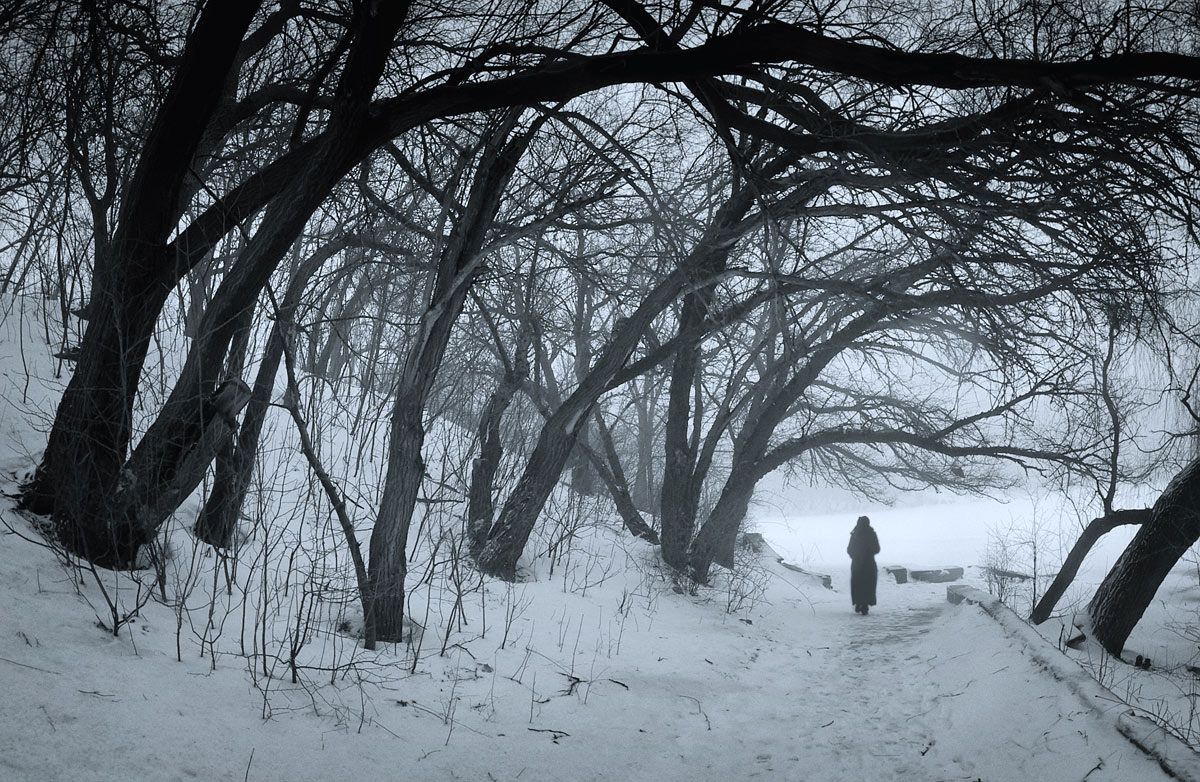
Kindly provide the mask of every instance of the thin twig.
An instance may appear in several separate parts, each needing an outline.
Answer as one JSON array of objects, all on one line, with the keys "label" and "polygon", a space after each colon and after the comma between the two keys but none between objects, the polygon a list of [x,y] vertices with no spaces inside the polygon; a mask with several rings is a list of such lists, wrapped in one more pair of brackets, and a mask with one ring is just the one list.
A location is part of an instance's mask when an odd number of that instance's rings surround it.
[{"label": "thin twig", "polygon": [[61,672],[45,669],[15,661],[4,657],[0,657],[0,661],[11,663],[11,664],[41,672],[56,675],[61,675]]}]

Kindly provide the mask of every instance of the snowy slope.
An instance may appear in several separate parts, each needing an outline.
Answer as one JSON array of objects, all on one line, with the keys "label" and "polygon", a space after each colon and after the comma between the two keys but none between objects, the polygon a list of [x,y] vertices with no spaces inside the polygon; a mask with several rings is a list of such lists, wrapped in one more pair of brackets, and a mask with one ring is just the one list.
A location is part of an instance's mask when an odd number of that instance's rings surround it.
[{"label": "snowy slope", "polygon": [[[740,570],[691,595],[673,589],[652,548],[611,528],[602,505],[573,520],[565,546],[527,561],[531,580],[513,585],[481,579],[464,564],[417,552],[411,576],[410,613],[425,629],[410,641],[367,654],[339,626],[347,617],[337,569],[318,569],[320,528],[282,513],[273,523],[302,527],[292,538],[253,538],[236,561],[215,558],[177,525],[172,534],[165,602],[151,573],[92,573],[40,544],[31,523],[0,498],[0,780],[323,780],[327,779],[662,780],[1022,780],[1027,779],[1166,780],[1161,767],[1120,733],[1125,703],[1082,695],[1045,662],[1046,647],[1007,630],[975,605],[948,605],[944,586],[880,580],[880,605],[864,618],[849,606],[844,541],[856,514],[795,517],[760,513],[758,526],[789,561],[832,576],[833,589],[778,564],[770,554],[746,554]],[[0,320],[0,489],[10,493],[30,466],[59,382],[32,330],[13,316]],[[884,543],[883,564],[971,566],[986,543],[986,520],[1006,517],[1012,507],[976,503],[871,511]],[[1127,667],[1109,662],[1109,683],[1133,682]]]},{"label": "snowy slope", "polygon": [[[741,612],[725,613],[728,593],[677,594],[652,577],[635,584],[622,573],[582,596],[551,580],[518,586],[521,609],[501,650],[502,622],[407,671],[387,654],[360,659],[358,675],[302,686],[252,676],[247,659],[228,654],[201,660],[193,642],[178,663],[170,611],[153,603],[117,639],[105,632],[50,552],[9,533],[0,549],[0,588],[6,608],[0,620],[0,681],[7,703],[0,715],[0,778],[15,780],[424,778],[428,779],[869,779],[1016,780],[1030,777],[1101,780],[1166,779],[1161,769],[1117,731],[1121,702],[1089,703],[1045,670],[1027,649],[975,605],[949,606],[943,585],[881,583],[880,606],[866,618],[853,613],[846,595],[766,561],[757,574],[763,590]],[[648,568],[651,551],[633,547],[630,564]],[[492,585],[493,610],[503,612],[507,587]],[[82,589],[95,602],[94,586]]]}]

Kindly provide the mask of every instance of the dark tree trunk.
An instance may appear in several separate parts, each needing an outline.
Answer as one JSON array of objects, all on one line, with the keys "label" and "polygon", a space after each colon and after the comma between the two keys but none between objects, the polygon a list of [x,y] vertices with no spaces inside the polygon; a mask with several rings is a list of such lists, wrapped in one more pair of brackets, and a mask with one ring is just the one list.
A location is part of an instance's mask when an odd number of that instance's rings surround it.
[{"label": "dark tree trunk", "polygon": [[[215,481],[228,480],[236,461],[237,452],[235,438],[237,428],[232,415],[225,415],[222,422],[229,428],[228,435],[215,439],[215,443],[204,442],[215,436],[207,431],[194,442],[183,444],[192,451],[187,458],[192,464],[183,466],[177,472],[178,485],[173,492],[159,490],[157,501],[167,504],[174,504],[166,511],[167,515],[193,491],[204,475],[211,454],[216,454]],[[247,308],[237,319],[223,375],[234,384],[225,388],[236,388],[243,399],[239,399],[238,410],[251,398],[251,390],[240,380],[244,370],[253,318],[253,308]]]},{"label": "dark tree trunk", "polygon": [[[692,399],[701,366],[701,327],[710,314],[713,288],[707,285],[690,292],[683,299],[677,331],[678,336],[693,335],[675,354],[668,390],[668,406],[665,430],[664,465],[660,509],[663,560],[681,573],[688,567],[688,550],[695,530],[701,490],[709,466],[700,459],[702,417],[699,410],[693,410]],[[743,194],[730,199],[714,221],[714,229],[722,233],[732,230],[749,209],[753,202]],[[717,275],[726,269],[731,246],[717,245],[698,259],[697,269],[704,278]]]},{"label": "dark tree trunk", "polygon": [[743,473],[730,476],[717,503],[693,541],[688,556],[687,572],[696,583],[707,583],[711,566],[715,562],[727,568],[733,569],[736,538],[742,521],[745,517],[756,485],[760,477],[756,472],[749,470]]},{"label": "dark tree trunk", "polygon": [[[591,405],[578,400],[573,405],[570,398],[544,425],[522,477],[508,498],[499,517],[493,526],[486,544],[479,557],[479,566],[487,574],[511,581],[516,579],[517,564],[534,526],[533,522],[539,514],[554,487],[575,444],[575,430],[568,428],[589,413]],[[558,414],[569,406],[573,409],[584,404],[576,422],[570,421],[568,416]]]},{"label": "dark tree trunk", "polygon": [[[243,314],[237,326],[224,373],[226,378],[241,378],[244,370],[253,318],[253,310],[248,309]],[[214,481],[209,497],[215,492],[218,484],[231,481],[237,468],[237,437],[232,435],[219,444],[216,454],[214,466]],[[232,526],[224,532],[224,544],[218,547],[229,548],[232,535]],[[199,519],[193,529],[201,539],[206,540],[199,532],[204,529]],[[252,391],[249,398],[253,399]]]},{"label": "dark tree trunk", "polygon": [[1101,537],[1119,526],[1131,524],[1142,524],[1150,517],[1151,511],[1147,509],[1115,511],[1108,515],[1094,519],[1085,527],[1063,563],[1058,573],[1031,613],[1030,620],[1034,625],[1041,624],[1048,619],[1059,601],[1075,577],[1086,556]]},{"label": "dark tree trunk", "polygon": [[642,538],[653,544],[660,544],[660,537],[644,520],[633,501],[619,455],[610,431],[597,410],[594,414],[597,434],[603,446],[606,462],[597,465],[596,470],[600,477],[607,487],[626,528],[633,536]]},{"label": "dark tree trunk", "polygon": [[82,343],[79,364],[61,399],[43,459],[33,481],[23,490],[22,505],[35,513],[52,516],[60,542],[71,552],[100,566],[119,568],[133,567],[143,540],[137,532],[115,523],[113,493],[130,479],[122,470],[130,436],[134,395],[159,303],[146,297],[119,315],[112,296],[99,293],[99,284],[93,292],[93,302],[99,300]]},{"label": "dark tree trunk", "polygon": [[[112,486],[98,487],[106,510],[102,516],[71,520],[70,526],[103,526],[111,538],[126,544],[117,552],[131,563],[138,547],[174,509],[170,505],[188,485],[198,486],[219,444],[208,439],[206,400],[213,394],[225,352],[233,336],[239,315],[252,306],[279,262],[316,208],[361,155],[360,128],[391,44],[392,36],[404,13],[403,5],[388,6],[376,13],[363,9],[355,20],[356,42],[346,60],[328,130],[299,174],[269,203],[258,230],[222,281],[205,314],[200,331],[172,393]],[[155,491],[161,495],[152,501],[146,500]],[[153,321],[146,328],[147,340]],[[156,316],[161,303],[152,309]],[[131,400],[136,384],[129,389]]]},{"label": "dark tree trunk", "polygon": [[388,461],[383,493],[370,541],[368,569],[369,604],[367,637],[386,642],[403,641],[404,583],[407,571],[406,550],[409,531],[420,487],[424,477],[422,450],[425,435],[423,421],[425,397],[413,398],[405,395],[408,389],[418,393],[432,385],[433,376],[428,373],[410,375],[400,383],[392,413]]},{"label": "dark tree trunk", "polygon": [[[198,485],[217,449],[204,453],[194,452],[192,438],[202,430],[203,401],[219,380],[225,352],[235,333],[237,321],[245,311],[254,307],[258,295],[310,215],[340,176],[328,168],[315,165],[311,176],[303,179],[296,188],[269,209],[263,225],[219,287],[203,319],[200,334],[194,342],[174,389],[123,469],[128,481],[148,492],[170,483]],[[153,531],[175,509],[162,502],[144,504],[136,496],[117,492],[113,522]]]},{"label": "dark tree trunk", "polygon": [[194,532],[199,539],[218,548],[229,549],[233,543],[233,534],[240,516],[253,473],[254,463],[262,430],[274,391],[275,381],[283,354],[283,345],[279,319],[272,327],[268,341],[242,421],[235,444],[228,455],[217,460],[212,489],[196,521]]},{"label": "dark tree trunk", "polygon": [[425,408],[454,327],[462,311],[472,282],[483,264],[479,254],[486,235],[493,222],[509,180],[540,122],[508,141],[521,112],[517,109],[510,110],[490,137],[479,164],[464,213],[451,236],[439,262],[430,302],[401,372],[391,419],[388,466],[378,515],[371,539],[368,577],[375,635],[380,641],[401,641],[407,539],[424,471],[422,455],[425,434],[424,421]]},{"label": "dark tree trunk", "polygon": [[1200,536],[1200,458],[1188,464],[1170,483],[1155,503],[1148,518],[1098,588],[1088,607],[1093,637],[1111,654],[1120,655],[1130,634],[1153,599],[1156,592],[1171,569]]},{"label": "dark tree trunk", "polygon": [[514,352],[514,360],[506,369],[500,383],[489,399],[481,418],[478,429],[480,444],[479,456],[473,461],[468,506],[467,531],[469,550],[473,559],[477,559],[486,542],[494,516],[493,492],[495,475],[503,455],[500,427],[503,417],[515,394],[531,368],[528,354],[532,337],[532,329],[522,328]]},{"label": "dark tree trunk", "polygon": [[[120,224],[131,233],[113,244],[114,257],[98,280],[93,301],[113,312],[111,324],[94,320],[88,330],[98,335],[86,342],[91,348],[66,394],[44,461],[44,475],[52,481],[66,467],[62,457],[96,451],[101,469],[72,471],[81,477],[46,490],[64,531],[63,537],[93,561],[116,565],[131,565],[145,536],[161,523],[166,500],[203,475],[210,453],[207,444],[199,451],[180,437],[199,437],[205,430],[205,400],[212,391],[237,315],[252,304],[272,270],[308,216],[353,162],[358,150],[349,140],[356,134],[391,38],[385,26],[360,19],[367,52],[352,52],[343,74],[343,102],[330,118],[331,129],[302,172],[268,209],[261,228],[224,281],[206,315],[204,326],[172,395],[126,466],[121,461],[129,436],[129,415],[150,334],[170,284],[161,278],[176,273],[163,247],[178,220],[178,194],[193,153],[181,157],[176,136],[191,134],[192,151],[223,85],[229,67],[221,44],[232,44],[231,57],[244,31],[230,20],[252,17],[256,3],[210,3],[189,40],[187,52],[200,45],[199,62],[225,64],[214,81],[211,72],[199,69],[210,83],[191,86],[199,93],[176,96],[189,109],[173,113],[169,99],[148,142]],[[176,86],[188,84],[196,66],[185,53]],[[64,508],[58,497],[89,497],[88,505]],[[160,501],[144,501],[154,487],[174,486]],[[174,181],[162,165],[164,160],[178,162]],[[203,21],[226,5],[232,6],[219,21]],[[31,493],[36,499],[49,481],[38,480]],[[92,417],[90,426],[79,426],[80,415]],[[105,379],[112,375],[126,375],[123,383]],[[39,509],[48,503],[34,500],[29,506]],[[197,114],[196,106],[208,106],[207,113]],[[171,153],[160,154],[164,143]],[[138,317],[128,317],[132,306]]]},{"label": "dark tree trunk", "polygon": [[137,479],[146,472],[139,471],[137,462],[132,459],[126,471],[131,477],[129,483],[118,488],[116,496],[122,516],[118,527],[133,529],[141,545],[149,542],[163,521],[197,488],[216,453],[227,444],[237,430],[236,416],[250,399],[251,389],[240,378],[223,382],[211,396],[201,401],[197,416],[156,452],[164,457],[165,468],[154,471],[154,483]]},{"label": "dark tree trunk", "polygon": [[[734,564],[734,549],[739,526],[747,512],[757,481],[786,462],[791,454],[779,448],[772,449],[770,440],[778,426],[786,419],[792,406],[819,377],[827,366],[858,339],[876,329],[888,314],[888,306],[873,302],[839,328],[834,329],[825,343],[810,351],[803,362],[789,378],[773,369],[766,371],[760,368],[765,377],[745,415],[746,424],[736,437],[730,473],[716,506],[693,543],[689,553],[688,570],[695,582],[706,583],[712,562],[732,568]],[[896,279],[895,283],[912,284],[919,267],[914,267],[907,275]],[[784,367],[790,367],[791,359],[781,358]]]},{"label": "dark tree trunk", "polygon": [[292,329],[292,319],[309,279],[326,261],[356,241],[356,237],[345,237],[339,241],[327,244],[302,263],[294,264],[293,272],[271,329],[235,444],[227,453],[218,453],[212,489],[197,519],[194,530],[198,538],[215,547],[227,549],[233,545],[233,534],[239,520],[252,476],[262,430],[274,394],[275,382],[284,353],[284,328]]},{"label": "dark tree trunk", "polygon": [[479,565],[484,572],[497,577],[511,580],[516,578],[516,566],[540,513],[561,475],[574,446],[577,433],[586,421],[599,397],[608,390],[609,383],[635,349],[652,320],[670,304],[687,283],[688,271],[682,267],[673,272],[646,297],[635,312],[616,327],[611,340],[597,360],[588,376],[545,422],[522,475],[489,533],[488,541],[479,557]]},{"label": "dark tree trunk", "polygon": [[[682,572],[687,567],[688,549],[694,533],[703,476],[696,473],[697,452],[699,447],[698,432],[692,431],[692,395],[700,360],[700,347],[697,341],[681,347],[675,356],[668,391],[668,409],[665,427],[665,454],[661,501],[662,557],[668,565]],[[707,309],[696,293],[685,297],[678,328],[679,334],[688,333],[698,327]]]},{"label": "dark tree trunk", "polygon": [[52,515],[63,543],[73,552],[103,566],[126,567],[134,565],[142,532],[125,526],[113,505],[113,494],[131,479],[121,471],[129,444],[133,403],[154,324],[172,285],[167,240],[177,226],[183,203],[184,184],[203,133],[223,94],[241,40],[261,3],[254,0],[215,0],[205,5],[181,55],[175,76],[143,148],[118,219],[116,232],[103,257],[98,258],[90,301],[93,309],[76,370],[62,397],[41,465],[35,478],[23,491],[22,503],[34,512]]}]

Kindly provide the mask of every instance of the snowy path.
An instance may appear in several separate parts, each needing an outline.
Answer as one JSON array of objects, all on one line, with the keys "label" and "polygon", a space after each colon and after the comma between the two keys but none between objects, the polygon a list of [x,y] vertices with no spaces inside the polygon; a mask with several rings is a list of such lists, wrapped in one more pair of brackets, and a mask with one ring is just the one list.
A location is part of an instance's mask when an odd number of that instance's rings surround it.
[{"label": "snowy path", "polygon": [[[841,674],[842,682],[825,682],[830,685],[824,695],[832,697],[830,720],[810,731],[814,751],[827,755],[830,765],[839,767],[847,777],[873,774],[883,765],[898,777],[916,774],[916,778],[955,778],[955,770],[929,754],[936,741],[935,728],[922,718],[936,710],[941,694],[926,688],[909,688],[901,685],[916,680],[927,680],[928,662],[913,652],[924,635],[928,635],[945,610],[942,605],[878,611],[866,617],[851,615],[840,625],[845,631],[831,651],[829,666]],[[895,698],[898,687],[907,697]]]},{"label": "snowy path", "polygon": [[[701,779],[755,778],[804,780],[816,768],[828,779],[879,779],[970,780],[970,763],[935,752],[939,734],[946,726],[939,723],[940,701],[955,694],[942,692],[929,677],[937,656],[928,653],[928,642],[949,607],[945,602],[880,608],[866,618],[854,614],[844,594],[831,593],[813,607],[816,616],[792,617],[794,624],[780,623],[746,662],[745,689],[718,697],[706,705],[720,739],[693,734],[695,744],[721,742],[723,755],[697,769]],[[813,642],[797,636],[818,623],[825,632]],[[774,611],[754,621],[766,624],[781,618]]]},{"label": "snowy path", "polygon": [[867,618],[854,614],[844,593],[827,593],[813,608],[813,623],[823,627],[825,641],[820,647],[793,649],[783,643],[773,649],[780,680],[791,680],[790,695],[798,707],[789,719],[794,749],[785,762],[773,764],[771,778],[802,779],[804,769],[824,769],[824,779],[1015,780],[1038,778],[1102,780],[1167,779],[1161,769],[1116,732],[1114,723],[1124,704],[1108,702],[1088,705],[1030,659],[1022,643],[1009,637],[977,607],[945,603],[945,585],[897,584],[881,577],[880,604]]}]

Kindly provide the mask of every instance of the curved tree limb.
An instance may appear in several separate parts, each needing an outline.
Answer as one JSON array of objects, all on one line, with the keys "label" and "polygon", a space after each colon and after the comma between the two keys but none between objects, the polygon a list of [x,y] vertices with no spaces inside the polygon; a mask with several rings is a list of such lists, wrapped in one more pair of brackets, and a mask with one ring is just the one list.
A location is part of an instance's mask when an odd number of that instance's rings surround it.
[{"label": "curved tree limb", "polygon": [[1040,624],[1048,618],[1065,592],[1072,582],[1089,551],[1101,537],[1119,526],[1144,523],[1150,517],[1150,509],[1125,509],[1112,512],[1089,522],[1073,546],[1058,573],[1031,613],[1030,620],[1033,624]]}]

